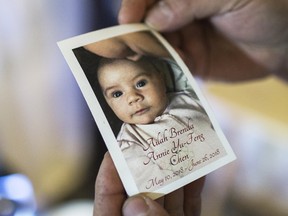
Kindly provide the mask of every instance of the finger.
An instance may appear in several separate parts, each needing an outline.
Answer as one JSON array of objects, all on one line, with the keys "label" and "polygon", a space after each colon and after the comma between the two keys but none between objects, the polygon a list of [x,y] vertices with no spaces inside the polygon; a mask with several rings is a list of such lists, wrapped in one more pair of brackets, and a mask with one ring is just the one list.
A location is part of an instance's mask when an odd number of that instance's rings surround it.
[{"label": "finger", "polygon": [[239,47],[213,28],[209,22],[203,20],[201,21],[197,21],[182,28],[181,31],[165,34],[170,43],[171,43],[181,56],[186,64],[194,75],[200,76],[204,79],[208,79],[232,81],[241,81],[263,77],[267,75],[268,73],[263,66],[254,61],[251,57],[247,56],[248,52],[244,52]]},{"label": "finger", "polygon": [[191,183],[184,187],[184,210],[185,216],[200,216],[201,212],[201,195],[204,185],[205,181],[205,177],[203,177]]},{"label": "finger", "polygon": [[164,207],[165,197],[163,196],[155,200],[157,203],[163,207]]},{"label": "finger", "polygon": [[131,23],[140,22],[144,20],[144,17],[147,11],[151,4],[155,2],[157,0],[122,0],[118,16],[118,22],[121,24]]},{"label": "finger", "polygon": [[106,153],[103,160],[96,180],[95,189],[94,216],[117,215],[121,215],[122,206],[126,197],[124,189],[115,167],[109,153]]},{"label": "finger", "polygon": [[115,37],[110,39],[109,39],[98,42],[92,43],[84,46],[85,49],[100,56],[102,56],[108,58],[124,58],[133,54],[135,53],[119,38],[121,37]]},{"label": "finger", "polygon": [[203,23],[204,22],[196,21],[190,24],[178,31],[168,33],[164,34],[165,37],[170,43],[178,53],[189,68],[191,72],[195,75],[195,72],[203,77],[207,73],[208,65],[209,58],[208,57],[207,50],[209,50],[207,46],[205,31]]},{"label": "finger", "polygon": [[156,216],[154,215],[161,216],[169,216],[168,214],[161,205],[151,199],[147,197],[141,196],[133,196],[135,197],[130,197],[125,203],[123,207],[123,215],[126,216],[152,216]]},{"label": "finger", "polygon": [[184,193],[183,188],[181,188],[165,196],[165,203],[164,205],[166,210],[170,216],[183,216],[184,214],[183,208],[184,204]]},{"label": "finger", "polygon": [[187,24],[191,22],[195,19],[200,19],[222,14],[237,7],[239,0],[222,0],[218,1],[202,0],[162,0],[154,4],[147,14],[145,21],[147,24],[160,31],[170,31],[182,27]]}]

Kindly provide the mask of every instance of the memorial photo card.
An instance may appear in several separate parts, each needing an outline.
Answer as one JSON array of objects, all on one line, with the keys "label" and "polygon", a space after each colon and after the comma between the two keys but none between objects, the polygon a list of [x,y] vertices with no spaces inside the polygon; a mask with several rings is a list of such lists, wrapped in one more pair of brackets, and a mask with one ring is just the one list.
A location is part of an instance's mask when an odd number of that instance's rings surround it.
[{"label": "memorial photo card", "polygon": [[60,48],[80,88],[106,144],[128,195],[144,193],[154,199],[169,193],[213,171],[234,160],[235,156],[212,113],[193,76],[193,71],[190,71],[170,44],[158,33],[143,24],[126,24],[112,27],[91,32],[58,42]]}]

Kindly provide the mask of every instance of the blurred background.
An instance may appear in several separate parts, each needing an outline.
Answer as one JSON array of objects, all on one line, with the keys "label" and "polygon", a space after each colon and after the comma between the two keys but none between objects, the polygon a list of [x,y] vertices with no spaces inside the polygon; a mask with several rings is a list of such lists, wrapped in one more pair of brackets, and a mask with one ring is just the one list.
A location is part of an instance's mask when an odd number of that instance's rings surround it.
[{"label": "blurred background", "polygon": [[[45,0],[40,1],[34,0],[0,0],[0,215],[53,215],[57,216],[76,215],[91,215],[93,207],[94,183],[103,154],[106,149],[91,114],[71,73],[55,42],[94,30],[118,24],[116,20],[120,0],[61,0],[57,1]],[[223,84],[198,81],[224,132],[238,157],[236,161],[208,175],[203,195],[203,215],[206,216],[287,215],[288,186],[287,182],[288,178],[288,140],[288,85],[274,78],[239,84]]]}]

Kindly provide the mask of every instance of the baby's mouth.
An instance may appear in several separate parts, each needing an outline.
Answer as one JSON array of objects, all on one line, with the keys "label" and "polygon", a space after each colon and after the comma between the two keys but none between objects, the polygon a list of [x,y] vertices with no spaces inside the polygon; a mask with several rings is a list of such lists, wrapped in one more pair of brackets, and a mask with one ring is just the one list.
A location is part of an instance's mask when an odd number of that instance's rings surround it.
[{"label": "baby's mouth", "polygon": [[143,108],[138,110],[133,114],[136,116],[140,116],[144,114],[149,111],[150,108]]}]

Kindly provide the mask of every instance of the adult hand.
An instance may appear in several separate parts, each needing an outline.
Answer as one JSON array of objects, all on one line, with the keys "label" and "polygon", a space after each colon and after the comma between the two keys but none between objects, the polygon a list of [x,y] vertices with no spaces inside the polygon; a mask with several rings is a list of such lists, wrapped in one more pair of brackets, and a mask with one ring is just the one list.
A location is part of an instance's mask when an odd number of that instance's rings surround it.
[{"label": "adult hand", "polygon": [[273,73],[288,80],[288,1],[284,0],[216,0],[212,1],[208,0],[123,0],[119,14],[119,20],[120,24],[144,21],[155,29],[166,33],[165,36],[176,49],[193,72],[205,78],[210,78],[233,81],[244,80],[263,77],[269,74]]},{"label": "adult hand", "polygon": [[87,50],[98,55],[103,56],[107,58],[129,58],[131,59],[139,57],[142,55],[149,55],[159,57],[169,57],[169,53],[167,51],[156,39],[156,38],[146,32],[135,32],[133,33],[127,34],[116,37],[111,38],[97,42],[86,45],[83,47]]},{"label": "adult hand", "polygon": [[132,216],[142,215],[140,216],[149,215],[165,216],[168,215],[181,215],[196,216],[200,215],[201,207],[201,199],[200,195],[204,185],[204,178],[199,179],[184,187],[155,201],[145,196],[139,195],[133,197],[127,198],[122,184],[109,153],[106,153],[102,163],[96,180],[95,191],[95,195],[94,216],[122,215],[127,216],[134,215]]}]

